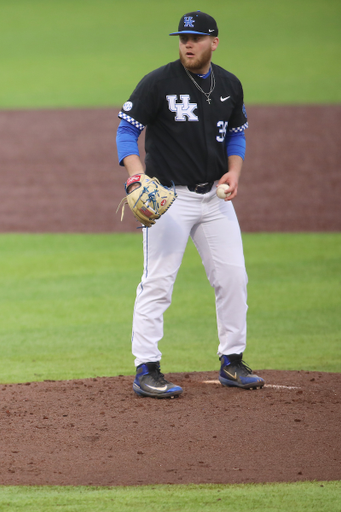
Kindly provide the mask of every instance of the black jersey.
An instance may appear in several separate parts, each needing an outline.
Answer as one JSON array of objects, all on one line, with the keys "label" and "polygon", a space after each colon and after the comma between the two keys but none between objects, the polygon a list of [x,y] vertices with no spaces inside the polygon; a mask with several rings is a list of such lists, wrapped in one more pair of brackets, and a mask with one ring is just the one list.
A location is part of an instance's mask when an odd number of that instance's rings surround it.
[{"label": "black jersey", "polygon": [[[217,65],[212,64],[215,81],[215,86],[208,102],[206,97],[195,85],[186,72],[179,59],[155,70],[143,77],[118,115],[141,130],[146,127],[145,147],[146,151],[146,173],[159,179],[162,184],[169,185],[173,182],[177,185],[190,185],[217,180],[227,171],[227,158],[225,142],[226,133],[243,131],[247,126],[247,118],[243,100],[243,88],[237,77]],[[197,82],[207,93],[211,78],[202,79],[192,74]]]}]

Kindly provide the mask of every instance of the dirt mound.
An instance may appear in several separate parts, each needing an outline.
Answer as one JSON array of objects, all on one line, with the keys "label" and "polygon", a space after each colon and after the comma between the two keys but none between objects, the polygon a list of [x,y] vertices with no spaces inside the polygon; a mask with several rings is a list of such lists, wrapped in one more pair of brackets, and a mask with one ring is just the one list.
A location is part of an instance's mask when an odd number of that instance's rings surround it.
[{"label": "dirt mound", "polygon": [[217,381],[217,372],[204,372],[166,375],[169,379],[183,387],[184,393],[179,398],[158,400],[139,397],[132,392],[133,376],[110,377],[61,382],[48,382],[8,385],[0,387],[1,456],[0,479],[2,485],[94,485],[98,486],[154,484],[282,482],[305,480],[339,480],[341,476],[341,447],[338,433],[341,422],[341,374],[289,371],[267,371],[256,372],[266,379],[266,385],[262,390],[250,391],[222,387]]}]

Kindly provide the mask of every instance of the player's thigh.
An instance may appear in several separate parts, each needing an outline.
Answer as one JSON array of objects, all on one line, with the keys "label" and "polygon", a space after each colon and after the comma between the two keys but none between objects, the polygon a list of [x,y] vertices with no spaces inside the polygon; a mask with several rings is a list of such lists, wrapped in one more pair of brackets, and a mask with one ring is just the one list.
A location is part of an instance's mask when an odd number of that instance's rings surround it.
[{"label": "player's thigh", "polygon": [[150,274],[167,275],[177,273],[181,263],[188,240],[191,228],[190,224],[183,222],[178,211],[178,206],[175,202],[165,214],[160,217],[152,227],[143,229],[144,233],[144,245],[145,271]]},{"label": "player's thigh", "polygon": [[239,224],[232,203],[213,198],[208,213],[203,222],[195,226],[191,232],[191,236],[196,247],[200,255],[210,281],[216,276],[224,276],[225,272],[229,269],[233,272],[233,267],[244,271],[245,267],[242,239]]}]

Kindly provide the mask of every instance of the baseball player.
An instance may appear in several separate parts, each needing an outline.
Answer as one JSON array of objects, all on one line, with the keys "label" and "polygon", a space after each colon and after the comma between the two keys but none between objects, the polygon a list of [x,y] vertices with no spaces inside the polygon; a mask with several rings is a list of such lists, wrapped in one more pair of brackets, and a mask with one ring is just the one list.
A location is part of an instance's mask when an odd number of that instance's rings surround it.
[{"label": "baseball player", "polygon": [[[177,31],[169,35],[179,37],[179,59],[149,73],[139,83],[119,113],[121,120],[117,134],[117,147],[120,164],[124,165],[130,177],[126,185],[128,195],[138,185],[142,174],[155,177],[166,187],[175,187],[177,197],[168,210],[150,227],[143,227],[144,271],[137,292],[133,317],[132,352],[135,357],[136,375],[132,389],[139,395],[150,397],[173,397],[182,393],[181,387],[166,380],[160,369],[161,353],[157,345],[163,336],[163,315],[171,302],[173,287],[189,237],[191,237],[200,255],[209,281],[215,292],[219,344],[218,351],[220,366],[219,381],[225,386],[234,386],[247,389],[263,387],[265,381],[253,373],[242,358],[246,345],[247,282],[240,227],[231,201],[236,196],[246,145],[244,131],[248,126],[241,83],[234,75],[210,61],[219,43],[217,22],[207,13],[196,11],[182,15]],[[145,149],[145,170],[139,155],[137,140],[146,127]],[[219,198],[216,193],[218,185],[227,184],[224,199]]]}]

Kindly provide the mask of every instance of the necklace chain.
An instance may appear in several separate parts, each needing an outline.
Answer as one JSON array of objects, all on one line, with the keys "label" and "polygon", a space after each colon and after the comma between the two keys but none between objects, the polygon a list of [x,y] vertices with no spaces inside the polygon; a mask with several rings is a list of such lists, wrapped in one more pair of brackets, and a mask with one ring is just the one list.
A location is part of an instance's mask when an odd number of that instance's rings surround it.
[{"label": "necklace chain", "polygon": [[208,103],[210,104],[211,100],[210,96],[212,93],[215,87],[216,81],[215,83],[215,78],[212,66],[210,69],[211,69],[210,79],[211,77],[210,85],[210,89],[208,93],[205,92],[201,87],[195,80],[188,70],[184,66],[186,73],[199,91],[204,94]]}]

